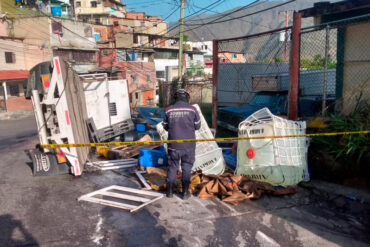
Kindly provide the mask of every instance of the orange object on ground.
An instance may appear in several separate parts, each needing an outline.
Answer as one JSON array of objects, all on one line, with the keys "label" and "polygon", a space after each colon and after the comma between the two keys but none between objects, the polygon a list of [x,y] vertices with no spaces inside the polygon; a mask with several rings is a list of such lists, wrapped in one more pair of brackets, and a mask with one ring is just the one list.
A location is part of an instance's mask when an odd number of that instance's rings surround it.
[{"label": "orange object on ground", "polygon": [[262,182],[254,181],[242,176],[234,176],[230,173],[226,173],[220,176],[212,175],[203,175],[201,180],[201,184],[197,187],[201,190],[198,195],[199,198],[208,198],[217,197],[221,199],[222,201],[231,203],[237,205],[238,203],[247,199],[258,199],[264,194],[280,195],[293,194],[297,192],[297,186],[289,186],[285,188],[277,188],[268,183]]}]

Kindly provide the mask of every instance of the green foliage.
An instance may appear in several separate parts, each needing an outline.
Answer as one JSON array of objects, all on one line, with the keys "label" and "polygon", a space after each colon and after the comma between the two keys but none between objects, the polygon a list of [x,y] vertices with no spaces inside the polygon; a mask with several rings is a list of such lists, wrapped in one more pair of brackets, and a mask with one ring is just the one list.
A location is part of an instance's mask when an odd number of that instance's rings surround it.
[{"label": "green foliage", "polygon": [[[314,70],[320,70],[324,69],[325,57],[320,54],[316,54],[313,59],[314,60],[306,59],[301,59],[300,61],[300,65],[301,69]],[[328,69],[331,69],[336,68],[336,62],[334,61],[329,57],[328,60]]]},{"label": "green foliage", "polygon": [[205,75],[204,70],[204,66],[199,62],[196,64],[191,63],[193,64],[191,64],[189,69],[187,69],[186,74],[189,76],[203,76]]},{"label": "green foliage", "polygon": [[284,59],[280,57],[275,57],[274,60],[275,63],[279,63],[284,62]]},{"label": "green foliage", "polygon": [[266,58],[262,59],[262,61],[260,62],[266,63],[270,63],[274,62],[276,63],[280,63],[284,62],[284,59],[280,57],[275,57],[273,58]]},{"label": "green foliage", "polygon": [[[356,170],[361,172],[361,169],[364,169],[363,165],[369,166],[370,162],[370,145],[369,136],[364,134],[354,135],[347,135],[327,137],[327,136],[317,137],[313,139],[313,143],[319,144],[319,147],[322,148],[322,152],[327,152],[333,156],[336,163],[336,165],[341,165],[352,171]],[[328,128],[323,131],[328,132],[358,131],[370,130],[370,107],[366,107],[361,110],[356,110],[351,114],[347,116],[331,115],[328,124]]]}]

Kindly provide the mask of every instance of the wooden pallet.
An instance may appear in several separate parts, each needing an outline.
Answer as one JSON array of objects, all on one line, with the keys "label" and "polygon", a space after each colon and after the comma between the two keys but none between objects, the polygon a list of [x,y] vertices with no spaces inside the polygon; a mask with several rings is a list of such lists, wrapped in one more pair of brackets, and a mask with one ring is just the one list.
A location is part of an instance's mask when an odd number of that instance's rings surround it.
[{"label": "wooden pallet", "polygon": [[107,155],[108,159],[112,160],[119,159],[126,159],[134,157],[138,155],[139,155],[141,147],[142,148],[154,149],[162,145],[160,144],[134,144],[132,145],[126,145],[113,148],[111,149],[113,150],[109,150]]}]

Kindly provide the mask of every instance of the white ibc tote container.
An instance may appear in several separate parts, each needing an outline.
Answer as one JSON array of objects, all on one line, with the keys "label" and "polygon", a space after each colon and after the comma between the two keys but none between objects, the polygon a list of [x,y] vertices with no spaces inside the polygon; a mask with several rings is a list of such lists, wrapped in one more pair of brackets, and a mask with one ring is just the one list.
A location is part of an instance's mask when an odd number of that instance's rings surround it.
[{"label": "white ibc tote container", "polygon": [[[284,186],[296,184],[303,180],[308,182],[309,176],[307,166],[307,153],[308,143],[306,137],[293,137],[289,138],[276,138],[258,139],[238,140],[238,146],[236,175],[242,175],[251,179],[266,182],[276,186],[279,185]],[[270,112],[268,108],[264,108],[251,115],[245,120],[239,124],[239,137],[285,136],[288,135],[296,135],[305,134],[306,127],[306,123],[301,121],[290,121],[274,115]]]},{"label": "white ibc tote container", "polygon": [[[226,164],[223,157],[222,149],[218,147],[217,143],[214,140],[209,142],[196,142],[195,160],[192,171],[197,171],[201,170],[203,174],[207,175],[209,174],[220,175],[224,173],[225,168]],[[203,116],[199,107],[196,103],[194,106],[197,110],[199,114],[201,121],[201,125],[200,129],[195,132],[196,139],[210,139],[214,138],[214,137],[206,121]],[[156,128],[162,140],[168,140],[168,133],[164,129],[161,122],[156,127]]]}]

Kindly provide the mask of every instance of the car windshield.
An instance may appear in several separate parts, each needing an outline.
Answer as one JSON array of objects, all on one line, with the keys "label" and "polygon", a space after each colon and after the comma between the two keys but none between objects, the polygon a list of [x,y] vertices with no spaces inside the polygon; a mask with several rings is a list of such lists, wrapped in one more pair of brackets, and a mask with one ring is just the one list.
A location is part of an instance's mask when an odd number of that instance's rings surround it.
[{"label": "car windshield", "polygon": [[148,118],[163,118],[164,116],[164,110],[160,108],[154,107],[138,107],[137,109],[142,116]]},{"label": "car windshield", "polygon": [[275,104],[276,95],[262,94],[256,94],[256,95],[250,103],[250,105],[267,106],[271,106],[274,102]]}]

